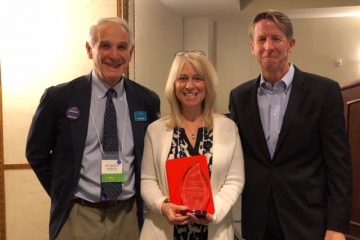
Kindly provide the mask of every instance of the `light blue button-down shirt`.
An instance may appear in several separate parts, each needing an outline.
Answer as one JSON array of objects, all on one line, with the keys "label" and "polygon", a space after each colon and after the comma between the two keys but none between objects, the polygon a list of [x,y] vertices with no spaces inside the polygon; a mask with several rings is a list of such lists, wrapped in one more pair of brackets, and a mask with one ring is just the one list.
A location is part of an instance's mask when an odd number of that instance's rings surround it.
[{"label": "light blue button-down shirt", "polygon": [[[82,162],[78,187],[75,196],[92,202],[99,202],[101,186],[100,182],[102,153],[101,146],[101,141],[103,133],[103,125],[106,100],[106,93],[108,88],[111,88],[107,84],[100,80],[98,76],[92,71],[92,88],[90,112],[87,135],[85,145]],[[123,200],[132,197],[135,193],[134,159],[133,150],[134,146],[132,129],[129,112],[123,80],[112,88],[117,92],[117,97],[113,99],[114,105],[116,109],[118,134],[119,140],[119,157],[121,158],[123,166],[123,172],[126,173],[128,180],[123,184],[122,191],[118,199]]]},{"label": "light blue button-down shirt", "polygon": [[274,84],[274,86],[264,80],[263,76],[261,76],[260,84],[258,88],[258,92],[257,96],[261,120],[267,144],[271,157],[273,157],[278,139],[289,98],[293,78],[294,74],[294,68],[292,64],[291,64],[288,72],[284,75],[282,79]]}]

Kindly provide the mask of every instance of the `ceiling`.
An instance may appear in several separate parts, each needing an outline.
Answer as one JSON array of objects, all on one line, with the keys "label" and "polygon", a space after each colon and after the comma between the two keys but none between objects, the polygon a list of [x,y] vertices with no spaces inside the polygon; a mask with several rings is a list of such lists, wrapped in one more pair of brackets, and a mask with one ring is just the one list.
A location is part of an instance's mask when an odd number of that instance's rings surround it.
[{"label": "ceiling", "polygon": [[181,16],[189,18],[194,17],[208,17],[214,19],[228,17],[236,17],[244,15],[254,15],[256,12],[267,9],[274,9],[283,11],[293,18],[308,18],[331,17],[354,16],[360,16],[360,0],[270,0],[192,0],[160,0],[161,2]]}]

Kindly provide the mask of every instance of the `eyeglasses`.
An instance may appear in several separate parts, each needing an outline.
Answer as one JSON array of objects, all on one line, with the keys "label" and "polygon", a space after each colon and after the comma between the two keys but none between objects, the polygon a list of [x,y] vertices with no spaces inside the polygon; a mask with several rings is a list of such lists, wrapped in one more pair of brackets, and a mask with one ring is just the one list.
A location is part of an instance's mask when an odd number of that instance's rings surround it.
[{"label": "eyeglasses", "polygon": [[195,54],[201,56],[206,56],[206,53],[204,51],[198,50],[193,50],[189,51],[180,51],[175,53],[175,56],[183,56],[189,53]]}]

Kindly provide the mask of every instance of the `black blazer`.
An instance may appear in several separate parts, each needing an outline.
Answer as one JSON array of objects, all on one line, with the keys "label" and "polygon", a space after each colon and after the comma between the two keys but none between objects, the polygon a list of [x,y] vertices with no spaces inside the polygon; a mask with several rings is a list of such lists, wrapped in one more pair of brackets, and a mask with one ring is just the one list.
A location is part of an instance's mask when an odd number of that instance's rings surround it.
[{"label": "black blazer", "polygon": [[[80,77],[70,82],[51,87],[47,89],[42,97],[33,119],[28,136],[26,148],[26,156],[30,164],[43,187],[51,198],[50,235],[50,239],[54,239],[66,220],[73,205],[71,201],[75,193],[79,178],[82,159],[88,127],[91,95],[91,74]],[[134,140],[135,185],[139,225],[142,226],[143,220],[143,204],[140,195],[140,172],[143,149],[144,137],[147,127],[151,122],[157,119],[160,111],[160,102],[159,98],[155,93],[144,87],[128,79],[124,79],[124,85],[126,93],[130,116]],[[80,117],[76,120],[69,120],[66,115],[66,112],[69,107],[77,107],[80,111]],[[147,122],[134,121],[134,111],[147,111]]]},{"label": "black blazer", "polygon": [[335,81],[315,75],[303,72],[295,67],[295,72],[288,104],[284,117],[275,152],[272,161],[268,150],[260,118],[257,97],[257,89],[260,81],[260,77],[239,86],[231,91],[229,106],[232,118],[237,124],[242,142],[245,162],[245,183],[242,202],[242,226],[243,236],[248,240],[263,240],[269,195],[272,190],[281,226],[286,239],[297,240],[322,240],[327,229],[342,232],[347,232],[351,203],[352,179],[351,162],[343,112],[343,104],[341,92],[339,86]]}]

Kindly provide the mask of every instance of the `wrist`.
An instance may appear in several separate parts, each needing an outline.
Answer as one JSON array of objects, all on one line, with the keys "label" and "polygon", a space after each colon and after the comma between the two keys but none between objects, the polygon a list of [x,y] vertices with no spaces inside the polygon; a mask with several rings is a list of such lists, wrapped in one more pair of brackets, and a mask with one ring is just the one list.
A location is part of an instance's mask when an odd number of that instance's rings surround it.
[{"label": "wrist", "polygon": [[162,215],[164,216],[164,208],[166,208],[166,205],[165,204],[169,203],[169,199],[167,198],[165,199],[164,200],[162,203],[160,208],[161,214]]}]

